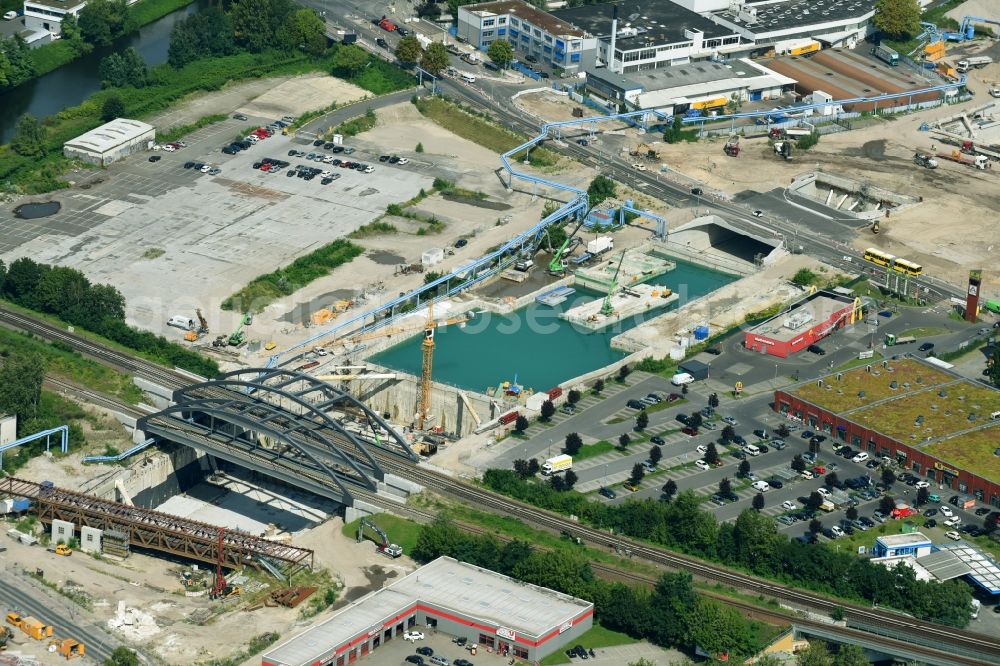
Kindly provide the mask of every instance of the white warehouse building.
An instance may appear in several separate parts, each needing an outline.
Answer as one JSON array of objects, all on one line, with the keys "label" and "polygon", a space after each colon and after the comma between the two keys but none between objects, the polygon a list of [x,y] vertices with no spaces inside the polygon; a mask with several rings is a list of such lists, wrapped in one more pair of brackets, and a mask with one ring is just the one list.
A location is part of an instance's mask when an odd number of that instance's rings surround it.
[{"label": "white warehouse building", "polygon": [[56,36],[61,35],[61,22],[66,15],[71,15],[78,18],[81,11],[86,5],[86,0],[26,0],[23,5],[25,27],[30,30],[37,31],[42,30]]},{"label": "white warehouse building", "polygon": [[155,139],[155,127],[139,121],[119,118],[96,128],[65,143],[63,151],[65,156],[80,159],[92,163],[105,166],[134,153],[148,150]]}]

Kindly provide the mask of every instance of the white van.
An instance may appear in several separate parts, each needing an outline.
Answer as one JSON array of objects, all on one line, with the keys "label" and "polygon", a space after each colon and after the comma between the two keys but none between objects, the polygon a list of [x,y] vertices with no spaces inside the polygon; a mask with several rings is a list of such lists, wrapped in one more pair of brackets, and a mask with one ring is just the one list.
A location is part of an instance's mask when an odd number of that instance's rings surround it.
[{"label": "white van", "polygon": [[170,318],[167,323],[170,326],[180,328],[184,330],[193,330],[195,327],[195,322],[191,318],[179,315],[175,315]]},{"label": "white van", "polygon": [[1000,419],[1000,411],[995,411],[991,413],[991,417],[989,418],[996,420],[996,419]]},{"label": "white van", "polygon": [[671,379],[671,383],[676,386],[681,386],[693,383],[695,378],[689,373],[682,372],[674,375]]},{"label": "white van", "polygon": [[476,82],[476,77],[471,74],[463,72],[461,75],[461,79],[465,82],[472,83]]},{"label": "white van", "polygon": [[761,452],[759,448],[755,445],[751,444],[748,444],[741,448],[745,454],[752,456],[758,456]]}]

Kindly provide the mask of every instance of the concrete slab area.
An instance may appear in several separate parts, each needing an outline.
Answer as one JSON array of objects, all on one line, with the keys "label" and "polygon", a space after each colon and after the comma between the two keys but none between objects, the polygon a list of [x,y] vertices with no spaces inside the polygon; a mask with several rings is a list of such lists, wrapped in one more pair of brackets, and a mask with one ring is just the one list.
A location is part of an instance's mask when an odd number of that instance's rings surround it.
[{"label": "concrete slab area", "polygon": [[560,318],[590,330],[601,330],[625,319],[663,307],[678,300],[678,296],[665,287],[647,284],[640,284],[620,290],[611,296],[610,302],[613,312],[607,316],[601,313],[605,299],[599,299],[580,305],[560,314]]}]

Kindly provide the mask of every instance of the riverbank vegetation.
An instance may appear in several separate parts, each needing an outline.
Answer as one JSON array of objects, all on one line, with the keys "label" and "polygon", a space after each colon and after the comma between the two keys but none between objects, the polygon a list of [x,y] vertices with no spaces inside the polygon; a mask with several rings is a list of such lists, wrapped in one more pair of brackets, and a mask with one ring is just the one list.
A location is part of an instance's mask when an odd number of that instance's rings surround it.
[{"label": "riverbank vegetation", "polygon": [[[107,121],[105,105],[111,97],[118,100],[108,106],[123,116],[142,119],[167,108],[193,92],[218,90],[231,82],[267,76],[293,75],[321,71],[333,73],[377,95],[402,89],[413,84],[412,75],[354,46],[327,46],[322,20],[311,10],[296,7],[290,0],[245,0],[224,13],[219,7],[210,7],[177,23],[172,31],[167,64],[149,68],[137,60],[134,50],[127,49],[104,58],[100,70],[105,88],[77,106],[68,108],[37,123],[26,121],[25,128],[41,127],[26,140],[19,131],[10,145],[0,146],[0,189],[31,194],[52,191],[68,185],[59,179],[75,163],[61,155],[63,143]],[[112,35],[119,23],[118,15],[106,9]],[[99,32],[88,27],[88,34]]]}]

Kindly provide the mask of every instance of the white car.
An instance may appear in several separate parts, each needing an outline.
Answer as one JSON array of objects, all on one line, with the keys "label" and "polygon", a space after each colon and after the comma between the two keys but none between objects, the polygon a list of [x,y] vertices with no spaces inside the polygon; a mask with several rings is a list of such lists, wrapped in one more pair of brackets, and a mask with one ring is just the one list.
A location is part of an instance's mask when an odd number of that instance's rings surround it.
[{"label": "white car", "polygon": [[399,158],[397,165],[404,165],[408,163],[409,162],[408,158]]},{"label": "white car", "polygon": [[322,178],[326,178],[331,176],[332,172],[328,170],[321,172],[320,177]]},{"label": "white car", "polygon": [[940,509],[941,514],[949,518],[953,517],[954,513],[950,508],[946,506],[942,506]]},{"label": "white car", "polygon": [[638,163],[636,163],[631,166],[636,170],[641,171],[646,171],[647,167],[645,165]]},{"label": "white car", "polygon": [[16,11],[7,11],[3,16],[4,20],[12,20],[16,19],[18,15]]},{"label": "white car", "polygon": [[810,480],[815,478],[815,474],[810,470],[805,470],[803,471],[802,471],[800,476],[804,479],[806,480]]},{"label": "white car", "polygon": [[325,164],[330,164],[336,159],[334,155],[326,155],[322,160]]},{"label": "white car", "polygon": [[838,538],[844,536],[844,531],[838,526],[832,526],[830,529],[832,534]]},{"label": "white car", "polygon": [[781,505],[782,508],[789,511],[794,510],[797,508],[794,502],[790,501],[784,501]]},{"label": "white car", "polygon": [[944,525],[951,527],[958,527],[961,523],[961,518],[954,516],[944,521]]},{"label": "white car", "polygon": [[697,468],[703,471],[707,471],[711,468],[709,464],[703,460],[700,459],[695,462]]},{"label": "white car", "polygon": [[405,641],[416,641],[425,639],[425,636],[422,632],[413,631],[409,632],[406,632],[403,637]]},{"label": "white car", "polygon": [[167,144],[169,145],[164,145],[162,146],[162,150],[166,152],[175,152],[176,148],[174,146]]},{"label": "white car", "polygon": [[738,422],[734,417],[730,416],[725,416],[722,420],[726,423],[734,427],[738,426]]},{"label": "white car", "polygon": [[707,453],[707,446],[705,445],[698,445],[696,448],[697,452],[703,455]]},{"label": "white car", "polygon": [[326,349],[322,347],[315,347],[314,352],[319,356],[326,356],[328,353]]},{"label": "white car", "polygon": [[862,463],[866,462],[869,458],[868,452],[860,452],[854,456],[853,455],[852,461],[855,463]]},{"label": "white car", "polygon": [[201,172],[207,174],[213,168],[211,165],[205,164],[200,170]]},{"label": "white car", "polygon": [[770,486],[768,482],[761,480],[753,482],[752,487],[753,489],[763,493],[763,492],[767,492],[770,488]]},{"label": "white car", "polygon": [[957,541],[961,539],[961,534],[956,531],[949,531],[945,533],[945,536],[952,540]]},{"label": "white car", "polygon": [[930,487],[930,483],[926,481],[920,481],[915,484],[915,488],[919,489],[923,488],[925,489]]}]

